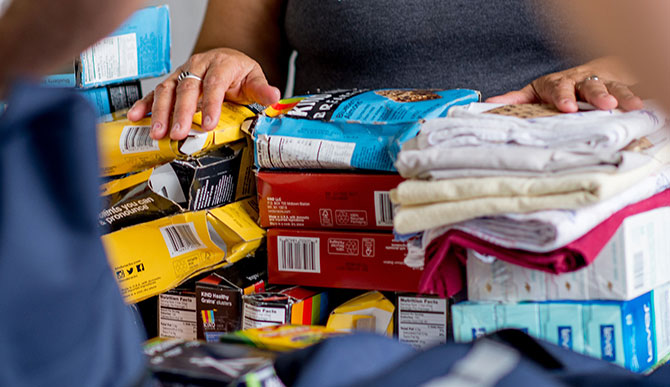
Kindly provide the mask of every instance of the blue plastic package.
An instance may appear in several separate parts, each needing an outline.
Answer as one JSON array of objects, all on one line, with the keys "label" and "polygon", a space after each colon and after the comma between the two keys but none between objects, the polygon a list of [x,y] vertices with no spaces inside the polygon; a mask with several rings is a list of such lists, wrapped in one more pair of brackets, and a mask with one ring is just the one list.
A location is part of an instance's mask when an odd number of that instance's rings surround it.
[{"label": "blue plastic package", "polygon": [[170,71],[171,63],[170,54],[171,48],[170,25],[170,15],[168,5],[150,7],[137,11],[120,27],[110,35],[92,46],[76,58],[73,66],[61,73],[47,76],[42,83],[49,86],[86,88],[97,87],[137,79],[156,77],[166,74]]},{"label": "blue plastic package", "polygon": [[464,89],[441,90],[394,89],[376,90],[341,90],[283,100],[269,108],[257,120],[254,126],[254,139],[256,143],[255,159],[257,167],[268,169],[360,169],[386,171],[395,171],[393,161],[402,144],[417,135],[422,120],[445,117],[451,107],[479,101],[480,95],[477,91]]}]

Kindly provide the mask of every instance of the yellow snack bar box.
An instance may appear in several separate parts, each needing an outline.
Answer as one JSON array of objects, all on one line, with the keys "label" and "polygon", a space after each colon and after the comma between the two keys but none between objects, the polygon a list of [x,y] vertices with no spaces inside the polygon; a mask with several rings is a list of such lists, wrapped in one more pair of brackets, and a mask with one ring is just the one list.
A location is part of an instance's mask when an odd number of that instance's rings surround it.
[{"label": "yellow snack bar box", "polygon": [[155,140],[150,137],[151,125],[151,118],[147,117],[137,122],[132,122],[125,118],[98,124],[98,142],[100,154],[101,174],[105,176],[112,176],[135,172],[177,159],[184,159],[202,154],[218,147],[244,138],[245,134],[241,131],[241,126],[245,119],[252,117],[256,114],[247,107],[230,103],[224,103],[218,126],[213,131],[207,132],[201,130],[202,113],[198,112],[193,119],[193,124],[187,138],[181,141],[174,141],[167,137],[160,140]]},{"label": "yellow snack bar box", "polygon": [[377,291],[372,291],[352,299],[334,309],[330,315],[326,327],[337,330],[358,330],[374,332],[392,337],[394,322],[393,318],[395,307],[383,294]]},{"label": "yellow snack bar box", "polygon": [[304,325],[279,325],[248,329],[222,336],[220,341],[228,343],[244,344],[273,351],[288,351],[300,349],[308,347],[328,338],[345,334],[347,333],[321,326],[313,325],[308,326]]},{"label": "yellow snack bar box", "polygon": [[197,275],[237,261],[254,252],[260,245],[265,233],[256,223],[258,215],[255,199],[249,199],[214,209],[184,213],[125,228],[102,236],[102,241],[125,300],[129,303],[135,303],[164,292]]}]

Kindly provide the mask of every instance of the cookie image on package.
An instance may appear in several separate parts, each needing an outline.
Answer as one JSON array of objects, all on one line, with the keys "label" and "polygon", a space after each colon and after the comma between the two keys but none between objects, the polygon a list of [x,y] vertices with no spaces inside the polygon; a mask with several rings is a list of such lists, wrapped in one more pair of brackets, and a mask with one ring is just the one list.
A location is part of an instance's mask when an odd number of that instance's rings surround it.
[{"label": "cookie image on package", "polygon": [[562,114],[557,108],[552,105],[544,104],[514,104],[510,105],[506,105],[486,111],[487,114],[495,114],[520,118],[525,119],[556,116]]},{"label": "cookie image on package", "polygon": [[439,99],[442,97],[431,90],[419,89],[411,90],[393,89],[388,90],[383,90],[375,91],[375,93],[379,95],[390,99],[396,102],[404,103],[407,102],[416,102]]}]

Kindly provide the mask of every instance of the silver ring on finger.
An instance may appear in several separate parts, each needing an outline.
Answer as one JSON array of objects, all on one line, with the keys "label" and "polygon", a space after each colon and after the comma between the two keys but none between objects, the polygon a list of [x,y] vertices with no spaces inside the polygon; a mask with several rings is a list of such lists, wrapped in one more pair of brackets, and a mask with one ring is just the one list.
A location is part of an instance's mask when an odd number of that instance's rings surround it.
[{"label": "silver ring on finger", "polygon": [[588,81],[599,81],[601,80],[596,74],[589,76],[582,80],[581,82],[577,83],[576,87],[578,91],[581,90],[582,86]]},{"label": "silver ring on finger", "polygon": [[179,75],[177,79],[178,82],[180,82],[186,79],[194,79],[198,81],[202,81],[202,78],[187,71],[182,71]]}]

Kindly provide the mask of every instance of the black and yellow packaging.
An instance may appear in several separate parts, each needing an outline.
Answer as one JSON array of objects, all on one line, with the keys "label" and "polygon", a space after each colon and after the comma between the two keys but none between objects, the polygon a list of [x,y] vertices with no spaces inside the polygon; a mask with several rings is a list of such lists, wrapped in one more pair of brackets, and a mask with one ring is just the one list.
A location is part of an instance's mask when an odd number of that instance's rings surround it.
[{"label": "black and yellow packaging", "polygon": [[198,156],[224,145],[243,139],[245,135],[241,130],[241,126],[244,120],[256,114],[245,106],[228,103],[223,103],[221,117],[218,126],[213,131],[205,132],[201,130],[202,113],[198,112],[194,117],[192,127],[187,139],[180,141],[176,141],[166,138],[159,140],[155,140],[150,137],[151,125],[151,119],[147,117],[137,122],[132,122],[126,119],[115,120],[101,123],[98,127],[98,139],[100,154],[101,172],[102,176],[116,176],[139,171],[177,159],[185,159]]},{"label": "black and yellow packaging", "polygon": [[148,170],[106,183],[101,188],[104,209],[99,213],[99,222],[106,232],[113,232],[122,228],[187,211],[197,211],[228,204],[252,196],[254,192],[254,180],[252,171],[253,159],[253,152],[248,146],[246,141],[240,141],[233,144],[223,146],[202,156],[186,160],[176,160]]},{"label": "black and yellow packaging", "polygon": [[197,275],[239,260],[254,252],[260,245],[265,234],[264,230],[257,226],[258,213],[255,199],[249,199],[213,209],[184,213],[125,228],[102,236],[102,241],[112,268],[116,275],[122,294],[128,303],[134,303],[162,293]]}]

